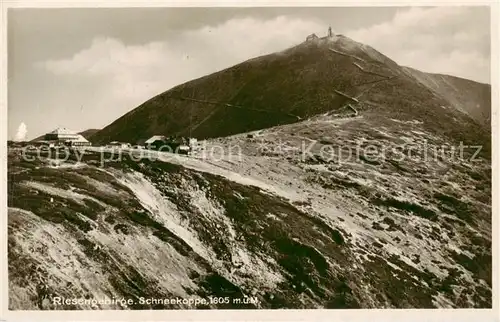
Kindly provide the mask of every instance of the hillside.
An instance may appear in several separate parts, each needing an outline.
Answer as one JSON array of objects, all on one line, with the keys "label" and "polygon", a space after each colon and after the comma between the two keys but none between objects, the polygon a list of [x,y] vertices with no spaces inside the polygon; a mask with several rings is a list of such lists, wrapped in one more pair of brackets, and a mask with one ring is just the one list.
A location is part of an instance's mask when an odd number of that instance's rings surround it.
[{"label": "hillside", "polygon": [[480,83],[457,77],[439,74],[425,73],[412,68],[405,67],[406,71],[424,85],[446,99],[451,105],[472,117],[476,121],[487,128],[490,128],[491,116],[491,85]]},{"label": "hillside", "polygon": [[[452,150],[447,138],[421,129],[421,123],[366,115],[347,117],[326,115],[295,123],[269,128],[250,138],[243,134],[201,142],[203,149],[190,157],[144,150],[121,150],[92,148],[84,154],[75,151],[68,160],[55,160],[52,154],[30,162],[16,149],[9,150],[8,226],[9,232],[9,308],[14,309],[90,309],[90,304],[54,306],[52,299],[56,297],[100,299],[104,296],[131,299],[133,305],[102,304],[95,307],[103,309],[261,308],[487,308],[492,306],[491,197],[491,162],[483,158],[472,158],[470,149],[461,158],[449,154]],[[190,298],[200,300],[211,297],[227,298],[229,302],[167,305],[142,302],[144,298]],[[376,147],[380,155],[350,154],[358,145]],[[392,147],[413,148],[413,155],[402,158]],[[431,145],[445,147],[445,153],[433,155]],[[242,147],[241,154],[227,154],[231,146]],[[303,155],[303,143],[314,145]]]},{"label": "hillside", "polygon": [[[489,140],[488,127],[475,122],[489,107],[487,99],[490,88],[486,85],[451,77],[443,76],[436,87],[424,77],[434,80],[438,77],[402,67],[387,57],[368,46],[356,42],[344,36],[339,36],[332,39],[322,39],[303,43],[278,53],[255,58],[221,71],[180,85],[149,100],[92,136],[91,140],[97,144],[116,140],[134,143],[138,140],[155,135],[187,135],[200,138],[219,137],[298,121],[317,114],[339,110],[350,101],[336,90],[352,96],[361,96],[363,103],[360,108],[403,120],[423,121],[423,127],[437,133],[444,133],[454,141],[484,142]],[[480,100],[480,112],[473,109],[476,99]],[[448,126],[442,127],[442,120],[447,120]],[[458,90],[449,92],[449,87]]]},{"label": "hillside", "polygon": [[[94,147],[61,151],[25,151],[14,146],[8,152],[8,240],[9,308],[13,310],[142,309],[414,308],[492,308],[492,175],[488,115],[473,108],[486,109],[489,86],[448,76],[427,74],[403,67],[371,48],[344,37],[303,43],[280,53],[259,57],[211,75],[187,83],[160,94],[91,136],[93,143],[116,140],[133,142],[153,134],[191,134],[203,138],[190,156],[141,149]],[[124,298],[132,301],[127,307],[117,303],[54,305],[54,297],[89,299]],[[196,303],[146,303],[143,299],[193,299]],[[458,150],[460,142],[474,146]]]}]

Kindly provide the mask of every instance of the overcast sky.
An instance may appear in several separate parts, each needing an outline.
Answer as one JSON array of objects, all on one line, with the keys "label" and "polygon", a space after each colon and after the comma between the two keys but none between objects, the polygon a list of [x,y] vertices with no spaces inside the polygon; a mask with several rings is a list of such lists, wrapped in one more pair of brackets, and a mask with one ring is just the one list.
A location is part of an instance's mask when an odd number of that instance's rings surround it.
[{"label": "overcast sky", "polygon": [[10,9],[8,15],[8,137],[30,139],[61,126],[79,131],[91,128],[102,128],[151,97],[181,83],[219,70],[256,56],[278,51],[302,42],[308,34],[315,33],[323,37],[330,23],[335,32],[372,46],[402,65],[413,67],[423,71],[449,74],[490,84],[490,16],[488,7],[428,7],[344,8],[242,8],[52,9]]}]

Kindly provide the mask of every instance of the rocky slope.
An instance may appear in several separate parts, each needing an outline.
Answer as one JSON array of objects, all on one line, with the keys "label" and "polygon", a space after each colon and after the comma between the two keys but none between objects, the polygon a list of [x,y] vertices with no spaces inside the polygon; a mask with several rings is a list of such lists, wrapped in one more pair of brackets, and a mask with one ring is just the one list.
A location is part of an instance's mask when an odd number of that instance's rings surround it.
[{"label": "rocky slope", "polygon": [[[364,114],[353,119],[324,115],[303,122],[267,129],[248,138],[245,134],[203,142],[197,156],[185,157],[166,153],[130,151],[77,154],[64,162],[43,158],[33,162],[24,161],[18,150],[12,150],[9,159],[9,276],[10,308],[15,309],[86,309],[92,305],[54,306],[53,298],[125,298],[134,300],[127,308],[260,308],[491,307],[491,173],[489,159],[472,157],[475,151],[465,150],[463,157],[451,156],[447,138],[422,131],[420,123],[381,118],[377,115]],[[413,147],[414,155],[402,158],[391,149],[383,154],[349,157],[345,152],[358,146]],[[229,299],[230,303],[178,304],[147,304],[140,299],[157,298],[208,299],[212,297]],[[101,308],[126,308],[119,305],[97,305]],[[445,146],[444,150],[434,155],[434,146]],[[424,150],[430,153],[426,162],[423,158]]]},{"label": "rocky slope", "polygon": [[[78,133],[79,134],[81,134],[84,138],[88,139],[93,135],[97,133],[101,129],[88,129]],[[44,134],[40,136],[35,138],[36,139],[31,140],[31,142],[35,142],[37,141],[44,140],[45,136],[45,134]]]}]

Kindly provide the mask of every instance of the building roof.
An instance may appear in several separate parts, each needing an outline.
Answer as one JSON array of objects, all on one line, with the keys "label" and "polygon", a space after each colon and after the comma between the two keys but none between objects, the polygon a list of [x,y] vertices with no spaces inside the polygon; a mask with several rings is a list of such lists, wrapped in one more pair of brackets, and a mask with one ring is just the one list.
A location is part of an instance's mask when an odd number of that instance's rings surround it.
[{"label": "building roof", "polygon": [[164,140],[167,138],[164,136],[160,135],[156,135],[154,136],[153,136],[147,140],[146,139],[145,144],[150,144],[155,142],[156,141],[160,140]]},{"label": "building roof", "polygon": [[64,134],[66,135],[70,134],[73,135],[77,135],[77,133],[66,128],[62,127],[63,128],[58,128],[51,132],[49,133],[51,134],[55,134],[60,135]]},{"label": "building roof", "polygon": [[77,134],[76,138],[70,140],[73,142],[85,142],[85,143],[89,142],[86,138],[79,134]]}]

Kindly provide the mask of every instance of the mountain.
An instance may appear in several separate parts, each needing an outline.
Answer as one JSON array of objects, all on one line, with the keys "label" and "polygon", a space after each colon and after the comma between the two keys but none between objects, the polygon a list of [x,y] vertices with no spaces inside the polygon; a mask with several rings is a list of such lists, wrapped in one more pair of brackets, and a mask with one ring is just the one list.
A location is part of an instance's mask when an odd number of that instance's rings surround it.
[{"label": "mountain", "polygon": [[84,138],[88,139],[93,135],[99,131],[101,130],[99,129],[88,129],[86,130],[78,133],[81,134]]},{"label": "mountain", "polygon": [[[213,74],[182,84],[154,97],[118,119],[90,137],[97,144],[115,140],[133,143],[153,135],[182,135],[204,138],[225,136],[294,122],[319,114],[340,109],[350,100],[337,91],[352,96],[361,96],[364,102],[358,107],[373,113],[409,120],[421,121],[424,127],[438,133],[445,133],[454,141],[487,141],[489,127],[484,125],[488,117],[490,86],[449,76],[431,75],[401,66],[372,48],[344,36],[308,41],[278,53],[255,58]],[[443,120],[450,124],[443,127]]]},{"label": "mountain", "polygon": [[35,138],[29,142],[35,142],[40,140],[44,140],[45,134],[44,134],[40,136]]}]

